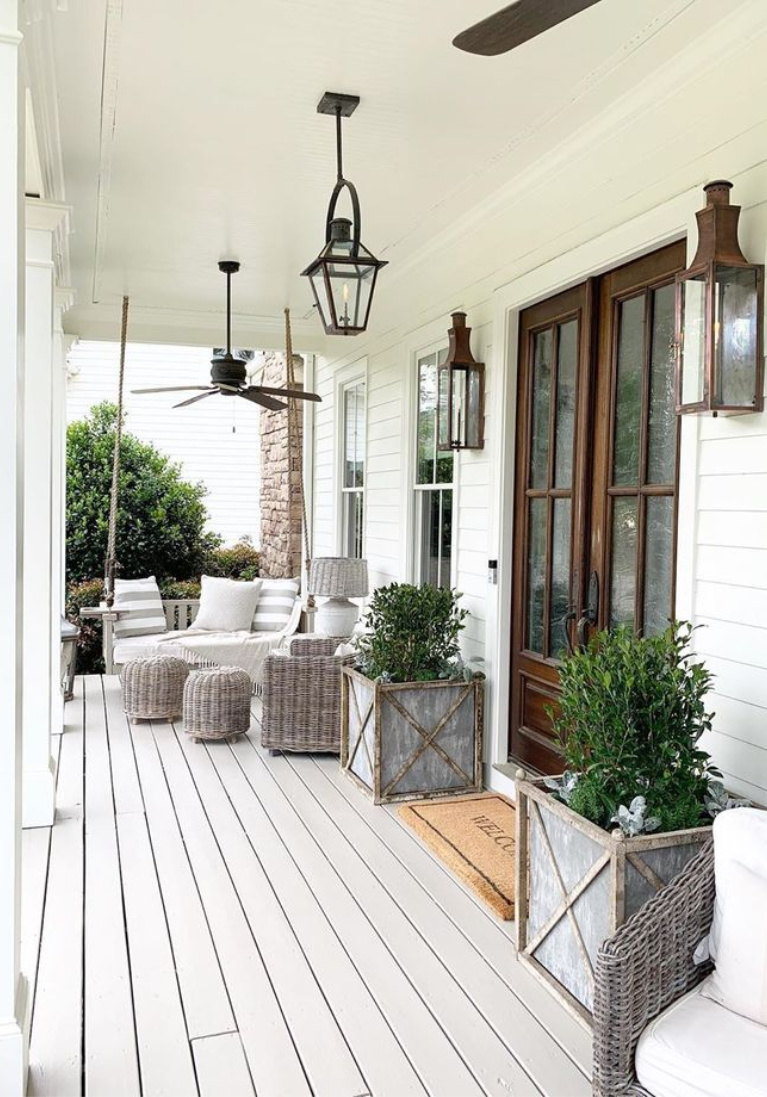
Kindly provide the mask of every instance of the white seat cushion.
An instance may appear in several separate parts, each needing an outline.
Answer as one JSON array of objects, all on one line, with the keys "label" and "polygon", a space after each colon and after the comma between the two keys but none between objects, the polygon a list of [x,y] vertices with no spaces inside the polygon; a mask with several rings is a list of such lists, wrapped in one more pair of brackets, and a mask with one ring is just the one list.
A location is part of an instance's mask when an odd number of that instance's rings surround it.
[{"label": "white seat cushion", "polygon": [[160,646],[159,641],[169,637],[179,637],[181,632],[165,633],[146,636],[135,636],[120,640],[116,640],[113,649],[113,662],[117,665],[122,666],[126,663],[139,658],[144,658],[160,654],[176,654]]},{"label": "white seat cushion", "polygon": [[201,579],[201,589],[200,608],[194,623],[195,629],[219,632],[231,632],[250,629],[261,589],[261,580],[243,581],[203,575]]},{"label": "white seat cushion", "polygon": [[708,978],[694,990],[680,999],[648,1026],[640,1038],[636,1054],[636,1072],[641,1085],[656,1097],[767,1097],[767,1028],[730,1011],[705,996]]}]

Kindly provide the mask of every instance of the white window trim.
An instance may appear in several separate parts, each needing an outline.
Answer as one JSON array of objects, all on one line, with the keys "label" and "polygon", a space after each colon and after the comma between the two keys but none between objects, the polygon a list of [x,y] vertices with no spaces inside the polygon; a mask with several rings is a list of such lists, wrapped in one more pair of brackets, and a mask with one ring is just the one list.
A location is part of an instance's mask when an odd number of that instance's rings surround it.
[{"label": "white window trim", "polygon": [[450,578],[451,589],[457,587],[458,567],[458,549],[457,540],[460,475],[459,471],[460,451],[453,452],[453,482],[441,484],[417,484],[417,444],[419,385],[419,364],[422,359],[436,353],[438,363],[447,349],[447,341],[444,332],[441,337],[411,350],[407,391],[407,401],[409,413],[404,422],[408,435],[408,451],[406,464],[408,479],[407,489],[408,509],[406,526],[407,532],[407,557],[405,573],[413,584],[421,583],[421,563],[417,546],[420,532],[420,525],[417,502],[417,493],[442,488],[452,490],[452,532]]},{"label": "white window trim", "polygon": [[346,390],[353,387],[361,382],[365,382],[364,417],[364,427],[365,431],[363,452],[365,473],[365,482],[360,490],[363,497],[363,523],[362,550],[364,555],[366,547],[368,447],[368,415],[369,403],[368,358],[364,357],[342,369],[335,375],[335,397],[334,401],[335,423],[334,490],[334,532],[335,554],[341,556],[345,555],[344,526],[344,495],[350,491],[343,486],[343,474],[345,453],[344,422],[344,395]]}]

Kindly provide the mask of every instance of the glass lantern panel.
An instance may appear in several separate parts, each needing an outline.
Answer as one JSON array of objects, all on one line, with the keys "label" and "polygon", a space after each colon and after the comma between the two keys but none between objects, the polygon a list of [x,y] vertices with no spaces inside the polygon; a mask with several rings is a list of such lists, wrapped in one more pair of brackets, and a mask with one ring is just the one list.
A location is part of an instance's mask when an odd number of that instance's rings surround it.
[{"label": "glass lantern panel", "polygon": [[756,392],[757,358],[757,271],[752,268],[717,266],[715,275],[714,374],[714,405],[748,407],[753,405]]},{"label": "glass lantern panel", "polygon": [[690,279],[686,279],[681,282],[681,291],[682,327],[680,352],[681,356],[681,380],[680,401],[682,405],[698,404],[704,399],[705,385],[706,329],[706,293],[707,283],[703,274]]},{"label": "glass lantern panel", "polygon": [[468,371],[467,398],[466,443],[469,448],[480,448],[482,432],[482,369],[472,369]]},{"label": "glass lantern panel", "polygon": [[324,274],[324,266],[319,266],[317,270],[310,275],[310,281],[320,310],[322,323],[326,330],[329,328],[333,320],[333,309],[332,300],[328,294]]},{"label": "glass lantern panel", "polygon": [[451,418],[451,425],[450,430],[452,442],[462,446],[465,441],[467,409],[467,374],[465,369],[453,367],[452,372],[452,406],[450,410]]},{"label": "glass lantern panel", "polygon": [[356,329],[365,328],[375,275],[375,267],[355,263],[332,261],[328,262],[327,267],[331,288],[333,309],[338,329],[342,331],[346,328]]}]

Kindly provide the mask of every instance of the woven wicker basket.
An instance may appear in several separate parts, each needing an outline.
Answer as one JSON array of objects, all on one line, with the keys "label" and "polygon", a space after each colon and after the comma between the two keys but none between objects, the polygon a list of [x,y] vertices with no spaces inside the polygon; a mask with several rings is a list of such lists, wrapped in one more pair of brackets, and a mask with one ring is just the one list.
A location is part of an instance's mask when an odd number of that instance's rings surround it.
[{"label": "woven wicker basket", "polygon": [[217,668],[193,671],[185,683],[183,696],[184,726],[186,733],[197,742],[204,740],[235,739],[249,730],[252,685],[249,675],[243,670],[235,668]]},{"label": "woven wicker basket", "polygon": [[181,715],[185,682],[189,674],[189,667],[183,660],[169,656],[156,656],[126,663],[121,673],[121,681],[124,712],[134,722],[141,719],[172,719]]}]

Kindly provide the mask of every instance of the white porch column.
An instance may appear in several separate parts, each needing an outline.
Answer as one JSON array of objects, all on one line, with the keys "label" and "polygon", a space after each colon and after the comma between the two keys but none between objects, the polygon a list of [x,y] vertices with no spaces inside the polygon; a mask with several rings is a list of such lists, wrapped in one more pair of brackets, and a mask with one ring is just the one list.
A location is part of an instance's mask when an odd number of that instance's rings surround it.
[{"label": "white porch column", "polygon": [[0,629],[0,849],[0,1092],[5,1097],[22,1097],[25,1091],[27,1051],[26,983],[19,971],[22,756],[22,601],[23,517],[23,327],[24,297],[23,172],[24,101],[19,72],[19,0],[0,0],[0,247],[0,414],[0,611],[3,620]]},{"label": "white porch column", "polygon": [[23,601],[24,639],[23,657],[24,669],[23,736],[24,746],[23,787],[23,827],[51,826],[54,817],[55,767],[51,752],[53,685],[58,676],[58,653],[54,662],[53,621],[53,433],[61,412],[58,406],[54,417],[54,236],[67,215],[67,208],[33,199],[26,200],[25,408],[24,419],[24,594]]},{"label": "white porch column", "polygon": [[63,332],[63,315],[73,302],[72,289],[58,287],[54,292],[52,382],[51,468],[51,653],[52,686],[51,691],[51,731],[53,735],[60,734],[64,725],[64,702],[60,679],[60,618],[65,609],[65,519],[66,497],[66,398],[67,354],[72,338]]}]

